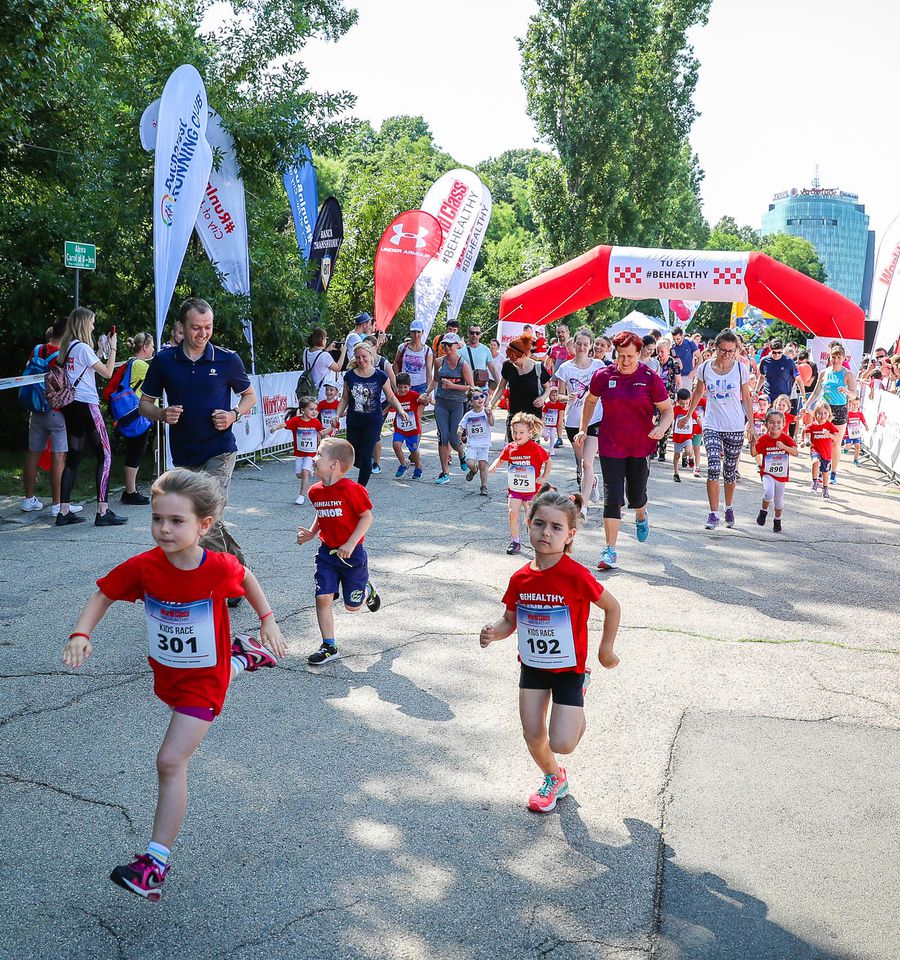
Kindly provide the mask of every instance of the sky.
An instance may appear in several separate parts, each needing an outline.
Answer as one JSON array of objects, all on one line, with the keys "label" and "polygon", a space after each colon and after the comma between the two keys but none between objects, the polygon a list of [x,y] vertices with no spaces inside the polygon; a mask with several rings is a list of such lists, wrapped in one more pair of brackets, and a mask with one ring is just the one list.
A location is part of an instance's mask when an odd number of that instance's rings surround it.
[{"label": "sky", "polygon": [[[752,0],[713,0],[709,24],[692,32],[691,40],[702,68],[694,102],[701,114],[690,137],[706,175],[701,190],[705,215],[712,225],[725,213],[757,229],[774,192],[810,185],[818,163],[821,185],[857,193],[869,214],[877,239],[900,210],[900,130],[896,94],[900,5],[894,0]],[[378,125],[386,117],[400,114],[423,115],[440,146],[466,166],[513,148],[535,146],[535,131],[527,113],[516,38],[523,36],[536,3],[524,0],[350,0],[359,13],[358,25],[336,44],[310,41],[304,54],[313,90],[348,89],[358,97],[354,115]]]}]

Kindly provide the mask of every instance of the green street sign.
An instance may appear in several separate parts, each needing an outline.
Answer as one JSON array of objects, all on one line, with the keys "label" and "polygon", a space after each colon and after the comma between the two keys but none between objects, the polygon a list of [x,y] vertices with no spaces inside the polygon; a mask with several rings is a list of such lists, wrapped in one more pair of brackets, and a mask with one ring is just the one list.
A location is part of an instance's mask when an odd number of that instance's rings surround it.
[{"label": "green street sign", "polygon": [[65,267],[75,269],[96,270],[96,245],[69,241],[65,241],[64,247]]}]

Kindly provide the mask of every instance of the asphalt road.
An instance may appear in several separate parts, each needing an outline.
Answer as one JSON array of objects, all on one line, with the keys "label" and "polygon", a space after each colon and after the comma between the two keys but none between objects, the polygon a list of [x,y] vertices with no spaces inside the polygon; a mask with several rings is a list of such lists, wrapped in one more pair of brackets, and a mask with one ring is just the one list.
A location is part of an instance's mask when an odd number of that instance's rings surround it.
[{"label": "asphalt road", "polygon": [[[126,528],[51,528],[46,515],[20,515],[17,499],[0,502],[0,728],[0,800],[5,830],[0,852],[0,958],[373,958],[431,960],[482,958],[886,958],[897,956],[900,812],[900,640],[897,582],[900,497],[871,467],[845,468],[830,504],[812,497],[800,481],[790,484],[783,536],[755,527],[760,484],[740,481],[737,528],[705,532],[704,484],[688,477],[676,487],[665,464],[654,468],[651,484],[651,538],[640,546],[627,522],[620,543],[621,571],[600,575],[623,605],[619,669],[595,672],[586,708],[589,730],[569,765],[573,794],[546,818],[525,812],[523,802],[539,781],[519,733],[513,642],[479,650],[479,625],[498,616],[507,578],[524,560],[506,556],[505,503],[499,476],[488,500],[456,470],[450,485],[394,480],[390,455],[370,486],[377,517],[368,541],[372,574],[384,598],[380,613],[336,616],[342,660],[313,673],[304,658],[318,643],[313,596],[313,546],[296,547],[295,529],[312,511],[295,505],[292,467],[278,462],[237,472],[228,516],[272,602],[293,653],[277,670],[241,676],[191,767],[191,804],[160,904],[146,903],[108,882],[109,869],[145,847],[155,800],[154,760],[168,712],[152,695],[140,608],[118,603],[96,633],[95,655],[78,674],[62,667],[60,648],[96,577],[151,544],[147,508],[126,508]],[[592,506],[590,522],[576,540],[575,557],[592,568],[600,551],[599,508]],[[557,455],[553,474],[564,489],[575,489],[569,447]],[[424,443],[428,479],[437,472],[433,437]],[[238,630],[256,622],[245,605],[232,620]]]}]

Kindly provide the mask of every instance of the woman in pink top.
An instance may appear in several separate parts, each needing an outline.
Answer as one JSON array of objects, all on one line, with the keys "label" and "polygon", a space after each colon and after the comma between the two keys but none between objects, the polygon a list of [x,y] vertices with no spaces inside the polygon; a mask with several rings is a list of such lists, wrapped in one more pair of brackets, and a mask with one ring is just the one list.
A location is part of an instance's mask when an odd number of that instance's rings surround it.
[{"label": "woman in pink top", "polygon": [[636,537],[642,543],[649,536],[649,522],[647,518],[647,485],[649,474],[649,457],[674,420],[673,406],[663,381],[657,374],[638,361],[643,339],[632,332],[623,332],[616,335],[612,342],[616,350],[616,363],[595,373],[583,405],[580,433],[573,440],[574,445],[583,445],[592,414],[599,398],[603,406],[603,418],[599,423],[598,450],[604,486],[604,530],[607,543],[597,567],[603,570],[617,567],[616,543],[621,520],[621,510],[627,496],[628,507],[636,511]]}]

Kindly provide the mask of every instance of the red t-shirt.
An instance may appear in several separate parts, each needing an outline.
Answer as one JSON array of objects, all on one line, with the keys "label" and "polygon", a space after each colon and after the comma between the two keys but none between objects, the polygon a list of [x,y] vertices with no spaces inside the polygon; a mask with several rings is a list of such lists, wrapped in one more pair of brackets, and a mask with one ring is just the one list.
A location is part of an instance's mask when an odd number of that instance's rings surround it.
[{"label": "red t-shirt", "polygon": [[507,472],[507,485],[510,492],[526,494],[535,494],[537,490],[538,479],[543,466],[549,459],[549,455],[545,449],[530,439],[520,446],[513,443],[508,444],[501,453],[499,459],[510,465]]},{"label": "red t-shirt", "polygon": [[[420,395],[417,391],[410,389],[404,395],[395,394],[402,408],[409,415],[402,420],[394,410],[394,431],[405,436],[418,436],[421,432],[420,406],[418,402]],[[401,424],[405,422],[413,422],[415,426],[411,429],[401,429]]]},{"label": "red t-shirt", "polygon": [[543,423],[546,428],[558,428],[560,415],[560,412],[566,410],[566,403],[559,401],[547,401],[543,407]]},{"label": "red t-shirt", "polygon": [[833,456],[832,436],[838,434],[839,430],[830,420],[823,423],[813,420],[808,429],[812,448],[822,459],[831,460]]},{"label": "red t-shirt", "polygon": [[345,477],[330,486],[318,481],[309,488],[308,497],[315,508],[319,526],[319,535],[322,542],[331,549],[337,548],[346,543],[355,529],[361,514],[372,509],[372,503],[365,487]]},{"label": "red t-shirt", "polygon": [[330,428],[336,419],[336,412],[340,402],[339,398],[332,401],[323,400],[318,402],[317,407],[319,415],[319,419],[325,428]]},{"label": "red t-shirt", "polygon": [[314,456],[318,448],[319,442],[319,432],[325,428],[318,418],[307,420],[295,415],[285,421],[285,427],[293,434],[293,453],[295,457],[304,456]]},{"label": "red t-shirt", "polygon": [[604,588],[585,567],[573,560],[570,555],[564,554],[557,564],[545,571],[532,570],[530,563],[513,574],[503,598],[503,602],[507,609],[515,612],[518,605],[533,610],[564,607],[568,609],[575,649],[576,663],[574,667],[546,668],[549,672],[584,672],[588,653],[588,632],[587,627],[591,603],[599,599]]},{"label": "red t-shirt", "polygon": [[783,414],[785,422],[785,432],[789,431],[790,427],[797,420],[796,416],[790,413]]},{"label": "red t-shirt", "polygon": [[672,439],[674,443],[684,443],[697,433],[703,433],[696,410],[692,415],[687,432],[682,432],[678,430],[678,425],[679,421],[684,419],[688,410],[688,406],[676,405],[674,408],[674,414],[675,418]]},{"label": "red t-shirt", "polygon": [[660,376],[642,363],[638,363],[636,371],[624,376],[615,364],[597,371],[591,380],[590,392],[601,399],[603,406],[603,417],[599,424],[598,443],[598,455],[615,458],[646,457],[657,448],[657,442],[647,436],[654,427],[655,404],[669,400],[667,388]]},{"label": "red t-shirt", "polygon": [[[791,447],[797,446],[787,433],[783,433],[777,438],[773,439],[766,433],[755,441],[755,453],[761,457],[760,469],[760,476],[767,475],[771,476],[777,481],[786,483],[789,479],[789,463],[790,455],[782,451],[775,450],[776,444],[780,442]],[[767,457],[770,452],[776,456]]]},{"label": "red t-shirt", "polygon": [[753,426],[756,437],[760,437],[766,432],[765,419],[766,414],[760,413],[754,413],[754,421]]},{"label": "red t-shirt", "polygon": [[[108,599],[133,602],[146,599],[148,617],[157,604],[162,608],[161,618],[175,624],[171,627],[151,630],[148,620],[148,642],[153,656],[147,656],[154,673],[154,690],[158,698],[171,707],[210,707],[216,715],[221,711],[230,680],[232,639],[226,599],[245,595],[243,584],[246,573],[244,566],[231,554],[206,551],[200,567],[187,571],[174,568],[161,548],[157,547],[124,562],[96,582],[98,588]],[[191,649],[202,648],[201,636],[210,629],[214,630],[215,663],[211,666],[190,666]],[[185,667],[168,666],[154,657],[184,657]],[[191,611],[165,606],[209,602],[205,609]]]},{"label": "red t-shirt", "polygon": [[863,412],[861,411],[849,411],[847,415],[848,421],[847,435],[851,434],[849,425],[851,421],[855,422],[857,421],[861,423],[864,428],[868,429],[868,425],[865,419]]}]

